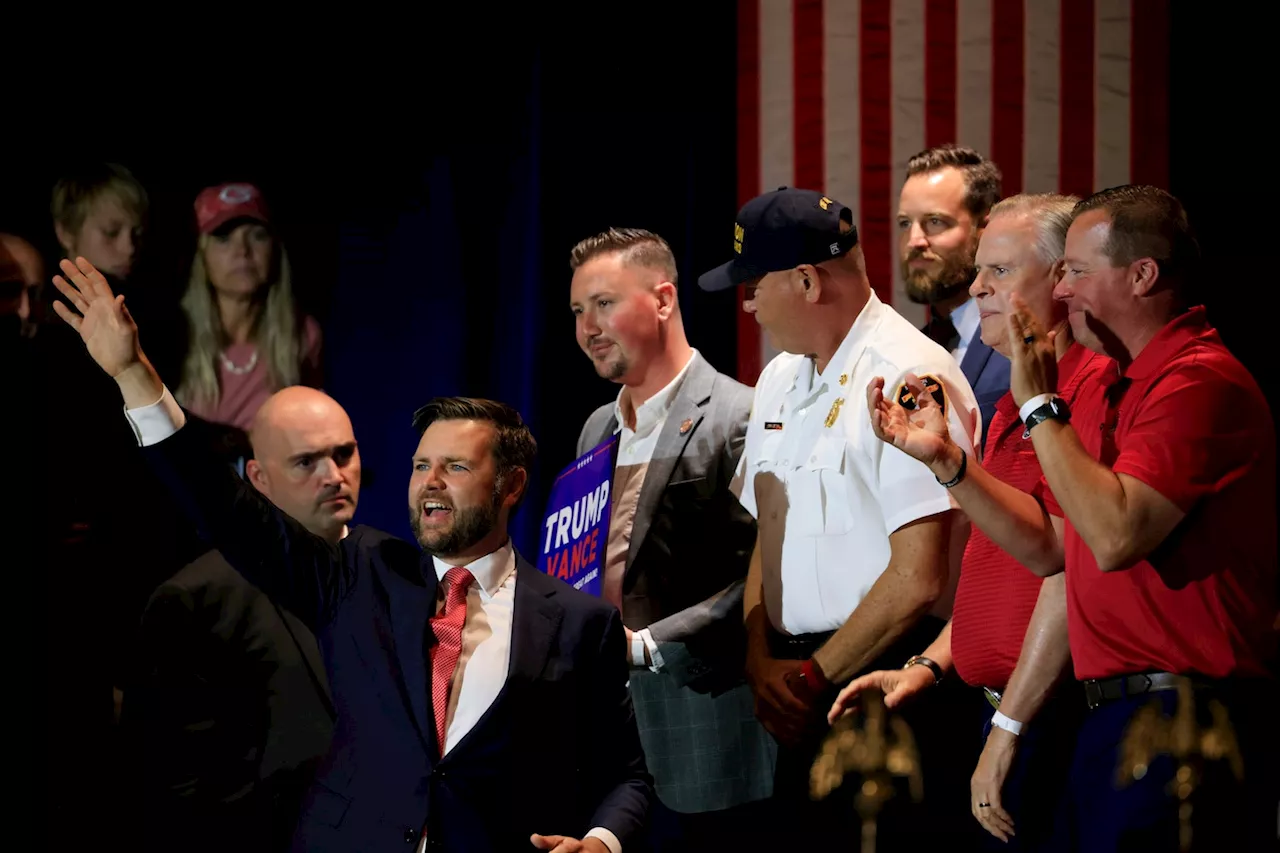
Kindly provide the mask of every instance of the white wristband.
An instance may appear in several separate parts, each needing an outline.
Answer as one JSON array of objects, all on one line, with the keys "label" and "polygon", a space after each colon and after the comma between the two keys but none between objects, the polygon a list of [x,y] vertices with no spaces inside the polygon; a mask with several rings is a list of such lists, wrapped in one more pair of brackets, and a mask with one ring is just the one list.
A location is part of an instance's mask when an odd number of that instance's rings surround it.
[{"label": "white wristband", "polygon": [[1044,393],[1031,398],[1019,408],[1019,414],[1020,420],[1025,423],[1028,416],[1034,411],[1058,396],[1056,393]]},{"label": "white wristband", "polygon": [[993,715],[991,721],[992,725],[1003,729],[1011,733],[1016,736],[1020,735],[1023,728],[1024,723],[1011,719],[998,710]]}]

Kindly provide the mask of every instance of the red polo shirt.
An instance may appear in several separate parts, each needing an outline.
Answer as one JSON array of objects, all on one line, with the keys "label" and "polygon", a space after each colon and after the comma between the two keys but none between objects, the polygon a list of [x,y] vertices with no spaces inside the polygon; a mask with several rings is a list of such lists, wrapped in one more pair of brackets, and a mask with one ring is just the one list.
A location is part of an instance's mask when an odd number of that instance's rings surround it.
[{"label": "red polo shirt", "polygon": [[[1115,471],[1135,478],[1159,492],[1187,514],[1181,523],[1148,558],[1129,568],[1102,574],[1094,557],[1068,519],[1065,528],[1069,637],[1076,675],[1081,681],[1154,670],[1211,677],[1263,675],[1275,638],[1277,547],[1276,525],[1275,431],[1266,401],[1252,377],[1226,349],[1200,307],[1176,317],[1152,339],[1123,374],[1109,368],[1079,390],[1071,422],[1089,454]],[[1064,515],[1042,480],[1045,507],[1055,515]]]},{"label": "red polo shirt", "polygon": [[[974,526],[967,543],[953,610],[951,649],[956,671],[967,684],[1002,690],[1014,670],[1043,580],[1029,571]],[[1031,439],[1023,439],[1024,429],[1011,393],[1006,393],[999,401],[989,427],[983,468],[996,478],[1023,491],[1032,492],[1042,476]],[[1059,392],[1073,407],[1079,387],[1112,361],[1073,342],[1059,363]]]}]

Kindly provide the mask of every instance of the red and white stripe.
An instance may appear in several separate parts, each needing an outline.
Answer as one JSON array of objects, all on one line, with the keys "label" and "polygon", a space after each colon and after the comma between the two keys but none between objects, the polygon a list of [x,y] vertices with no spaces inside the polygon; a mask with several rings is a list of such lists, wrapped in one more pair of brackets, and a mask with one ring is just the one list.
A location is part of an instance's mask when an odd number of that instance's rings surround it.
[{"label": "red and white stripe", "polygon": [[[853,209],[871,280],[881,298],[919,325],[924,324],[924,309],[905,300],[896,255],[897,198],[909,156],[927,147],[952,141],[971,146],[992,158],[1003,169],[1005,193],[1056,191],[1080,194],[1123,183],[1168,184],[1168,57],[1169,11],[1167,0],[740,0],[738,26],[738,203],[783,185],[819,190]],[[738,378],[752,384],[773,354],[751,316],[739,312]]]}]

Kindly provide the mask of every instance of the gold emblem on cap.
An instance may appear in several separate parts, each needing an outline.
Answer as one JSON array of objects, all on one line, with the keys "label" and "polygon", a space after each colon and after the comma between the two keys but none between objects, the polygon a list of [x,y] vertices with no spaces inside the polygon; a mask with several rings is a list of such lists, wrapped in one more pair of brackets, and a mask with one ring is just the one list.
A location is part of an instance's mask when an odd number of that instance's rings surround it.
[{"label": "gold emblem on cap", "polygon": [[682,435],[687,434],[692,428],[694,422],[690,419],[686,419],[680,424],[679,433]]},{"label": "gold emblem on cap", "polygon": [[734,249],[735,253],[740,254],[742,253],[743,241],[745,234],[743,226],[739,224],[735,223],[734,232]]},{"label": "gold emblem on cap", "polygon": [[831,199],[825,196],[820,199],[819,204],[822,210],[828,210],[829,205],[833,203]]},{"label": "gold emblem on cap", "polygon": [[838,379],[838,383],[842,386],[846,384],[848,380],[848,374],[843,372]]},{"label": "gold emblem on cap", "polygon": [[833,403],[826,417],[824,424],[825,428],[831,428],[835,423],[841,410],[845,398],[837,398]]}]

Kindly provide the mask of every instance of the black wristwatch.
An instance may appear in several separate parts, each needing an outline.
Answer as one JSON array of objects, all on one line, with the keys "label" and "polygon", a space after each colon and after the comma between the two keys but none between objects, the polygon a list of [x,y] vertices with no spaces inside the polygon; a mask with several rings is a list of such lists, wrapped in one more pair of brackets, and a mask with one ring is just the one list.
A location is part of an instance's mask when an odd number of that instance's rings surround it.
[{"label": "black wristwatch", "polygon": [[1024,439],[1029,438],[1031,429],[1040,423],[1047,420],[1059,420],[1065,423],[1070,420],[1070,410],[1066,401],[1059,397],[1054,397],[1028,414],[1025,422]]}]

